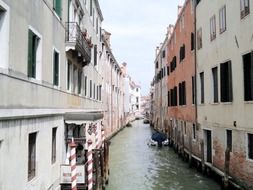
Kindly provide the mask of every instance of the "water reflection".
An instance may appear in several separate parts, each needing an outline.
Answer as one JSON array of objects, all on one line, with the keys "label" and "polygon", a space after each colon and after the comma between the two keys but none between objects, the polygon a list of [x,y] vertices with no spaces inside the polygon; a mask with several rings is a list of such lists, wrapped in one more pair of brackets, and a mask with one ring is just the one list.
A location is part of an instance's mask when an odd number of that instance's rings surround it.
[{"label": "water reflection", "polygon": [[166,147],[160,148],[147,146],[147,143],[152,133],[150,127],[142,123],[142,119],[134,122],[132,127],[125,129],[112,139],[110,149],[110,173],[109,184],[106,189],[109,190],[218,190],[221,188],[215,182],[204,177],[196,171],[189,169],[187,164],[180,160],[176,154],[170,149]]}]

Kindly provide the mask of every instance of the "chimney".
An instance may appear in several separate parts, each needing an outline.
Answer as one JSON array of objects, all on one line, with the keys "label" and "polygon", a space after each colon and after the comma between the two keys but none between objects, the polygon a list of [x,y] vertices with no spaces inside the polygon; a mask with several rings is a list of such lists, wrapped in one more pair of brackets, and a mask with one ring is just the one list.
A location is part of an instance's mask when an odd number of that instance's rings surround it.
[{"label": "chimney", "polygon": [[159,52],[159,48],[160,50],[159,46],[157,46],[155,52],[156,57],[157,56]]},{"label": "chimney", "polygon": [[178,17],[180,15],[182,8],[182,6],[178,5]]},{"label": "chimney", "polygon": [[169,26],[167,28],[167,37],[169,38],[173,32],[174,26],[175,25],[169,24]]},{"label": "chimney", "polygon": [[111,47],[110,41],[111,33],[110,33],[105,30],[104,31],[104,38],[108,46]]}]

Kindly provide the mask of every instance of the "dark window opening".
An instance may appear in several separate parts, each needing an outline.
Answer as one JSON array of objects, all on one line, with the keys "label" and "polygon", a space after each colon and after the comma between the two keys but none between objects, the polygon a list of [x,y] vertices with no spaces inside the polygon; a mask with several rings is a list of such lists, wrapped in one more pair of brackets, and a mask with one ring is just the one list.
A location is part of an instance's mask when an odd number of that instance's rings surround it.
[{"label": "dark window opening", "polygon": [[193,133],[193,139],[196,139],[196,127],[194,123],[193,125],[193,129],[192,127]]},{"label": "dark window opening", "polygon": [[185,45],[184,45],[180,47],[180,55],[179,53],[180,63],[183,59],[184,61],[185,55]]},{"label": "dark window opening", "polygon": [[230,61],[220,64],[220,79],[221,87],[220,85],[221,93],[221,102],[231,102],[233,101],[232,78],[232,74],[231,61]]},{"label": "dark window opening", "polygon": [[253,159],[253,134],[248,134],[248,157],[249,159]]},{"label": "dark window opening", "polygon": [[200,79],[201,93],[201,104],[205,103],[204,102],[204,72],[200,73]]},{"label": "dark window opening", "polygon": [[216,103],[218,102],[218,76],[217,69],[218,71],[217,67],[213,68],[212,69],[213,83],[213,102]]},{"label": "dark window opening", "polygon": [[232,150],[232,130],[226,130],[227,144],[227,149],[228,147],[231,152]]},{"label": "dark window opening", "polygon": [[28,36],[28,77],[35,78],[36,78],[36,70],[37,54],[38,48],[40,40],[40,38],[30,30],[29,29]]},{"label": "dark window opening", "polygon": [[252,52],[245,55],[243,55],[243,60],[244,78],[244,100],[247,101],[252,101],[253,99],[253,52]]},{"label": "dark window opening", "polygon": [[28,178],[29,182],[33,177],[34,179],[36,172],[36,135],[38,134],[34,133],[30,133],[32,134],[29,134],[28,145]]},{"label": "dark window opening", "polygon": [[57,128],[56,127],[52,129],[52,150],[51,163],[55,163],[56,161],[56,136]]},{"label": "dark window opening", "polygon": [[195,46],[195,40],[194,33],[191,33],[191,50],[194,50]]},{"label": "dark window opening", "polygon": [[59,53],[55,51],[54,50],[53,63],[53,84],[56,86],[60,85],[59,84]]},{"label": "dark window opening", "polygon": [[192,76],[192,104],[195,104],[195,97],[196,99],[195,94],[195,89],[196,91],[195,87],[195,83],[196,81],[195,80],[195,76]]},{"label": "dark window opening", "polygon": [[97,45],[95,45],[94,48],[94,64],[96,67],[97,63]]}]

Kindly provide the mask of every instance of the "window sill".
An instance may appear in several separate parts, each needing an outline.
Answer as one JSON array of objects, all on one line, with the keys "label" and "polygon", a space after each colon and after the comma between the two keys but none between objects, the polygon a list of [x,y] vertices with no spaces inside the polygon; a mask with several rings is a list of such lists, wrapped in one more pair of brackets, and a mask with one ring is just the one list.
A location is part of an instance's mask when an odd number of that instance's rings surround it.
[{"label": "window sill", "polygon": [[244,101],[245,104],[253,104],[253,100],[248,100],[250,101]]},{"label": "window sill", "polygon": [[220,30],[220,35],[224,33],[226,30],[226,28],[222,30]]},{"label": "window sill", "polygon": [[220,102],[221,105],[232,105],[234,103],[230,102]]},{"label": "window sill", "polygon": [[217,102],[214,102],[210,103],[210,105],[219,105],[221,103]]},{"label": "window sill", "polygon": [[249,158],[248,157],[247,155],[246,160],[247,161],[253,163],[253,159]]}]

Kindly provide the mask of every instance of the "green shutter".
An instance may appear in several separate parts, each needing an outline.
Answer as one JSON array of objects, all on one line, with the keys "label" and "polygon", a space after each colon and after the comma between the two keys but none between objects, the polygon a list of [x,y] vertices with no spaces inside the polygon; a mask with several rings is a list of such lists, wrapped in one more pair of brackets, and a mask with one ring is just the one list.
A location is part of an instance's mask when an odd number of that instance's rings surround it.
[{"label": "green shutter", "polygon": [[54,75],[53,84],[57,86],[59,85],[59,54],[58,53],[54,51]]},{"label": "green shutter", "polygon": [[55,11],[60,18],[61,16],[61,0],[54,0],[54,7]]},{"label": "green shutter", "polygon": [[28,73],[28,77],[32,77],[32,70],[33,54],[33,34],[31,30],[29,30],[28,33],[28,71],[27,69]]}]

